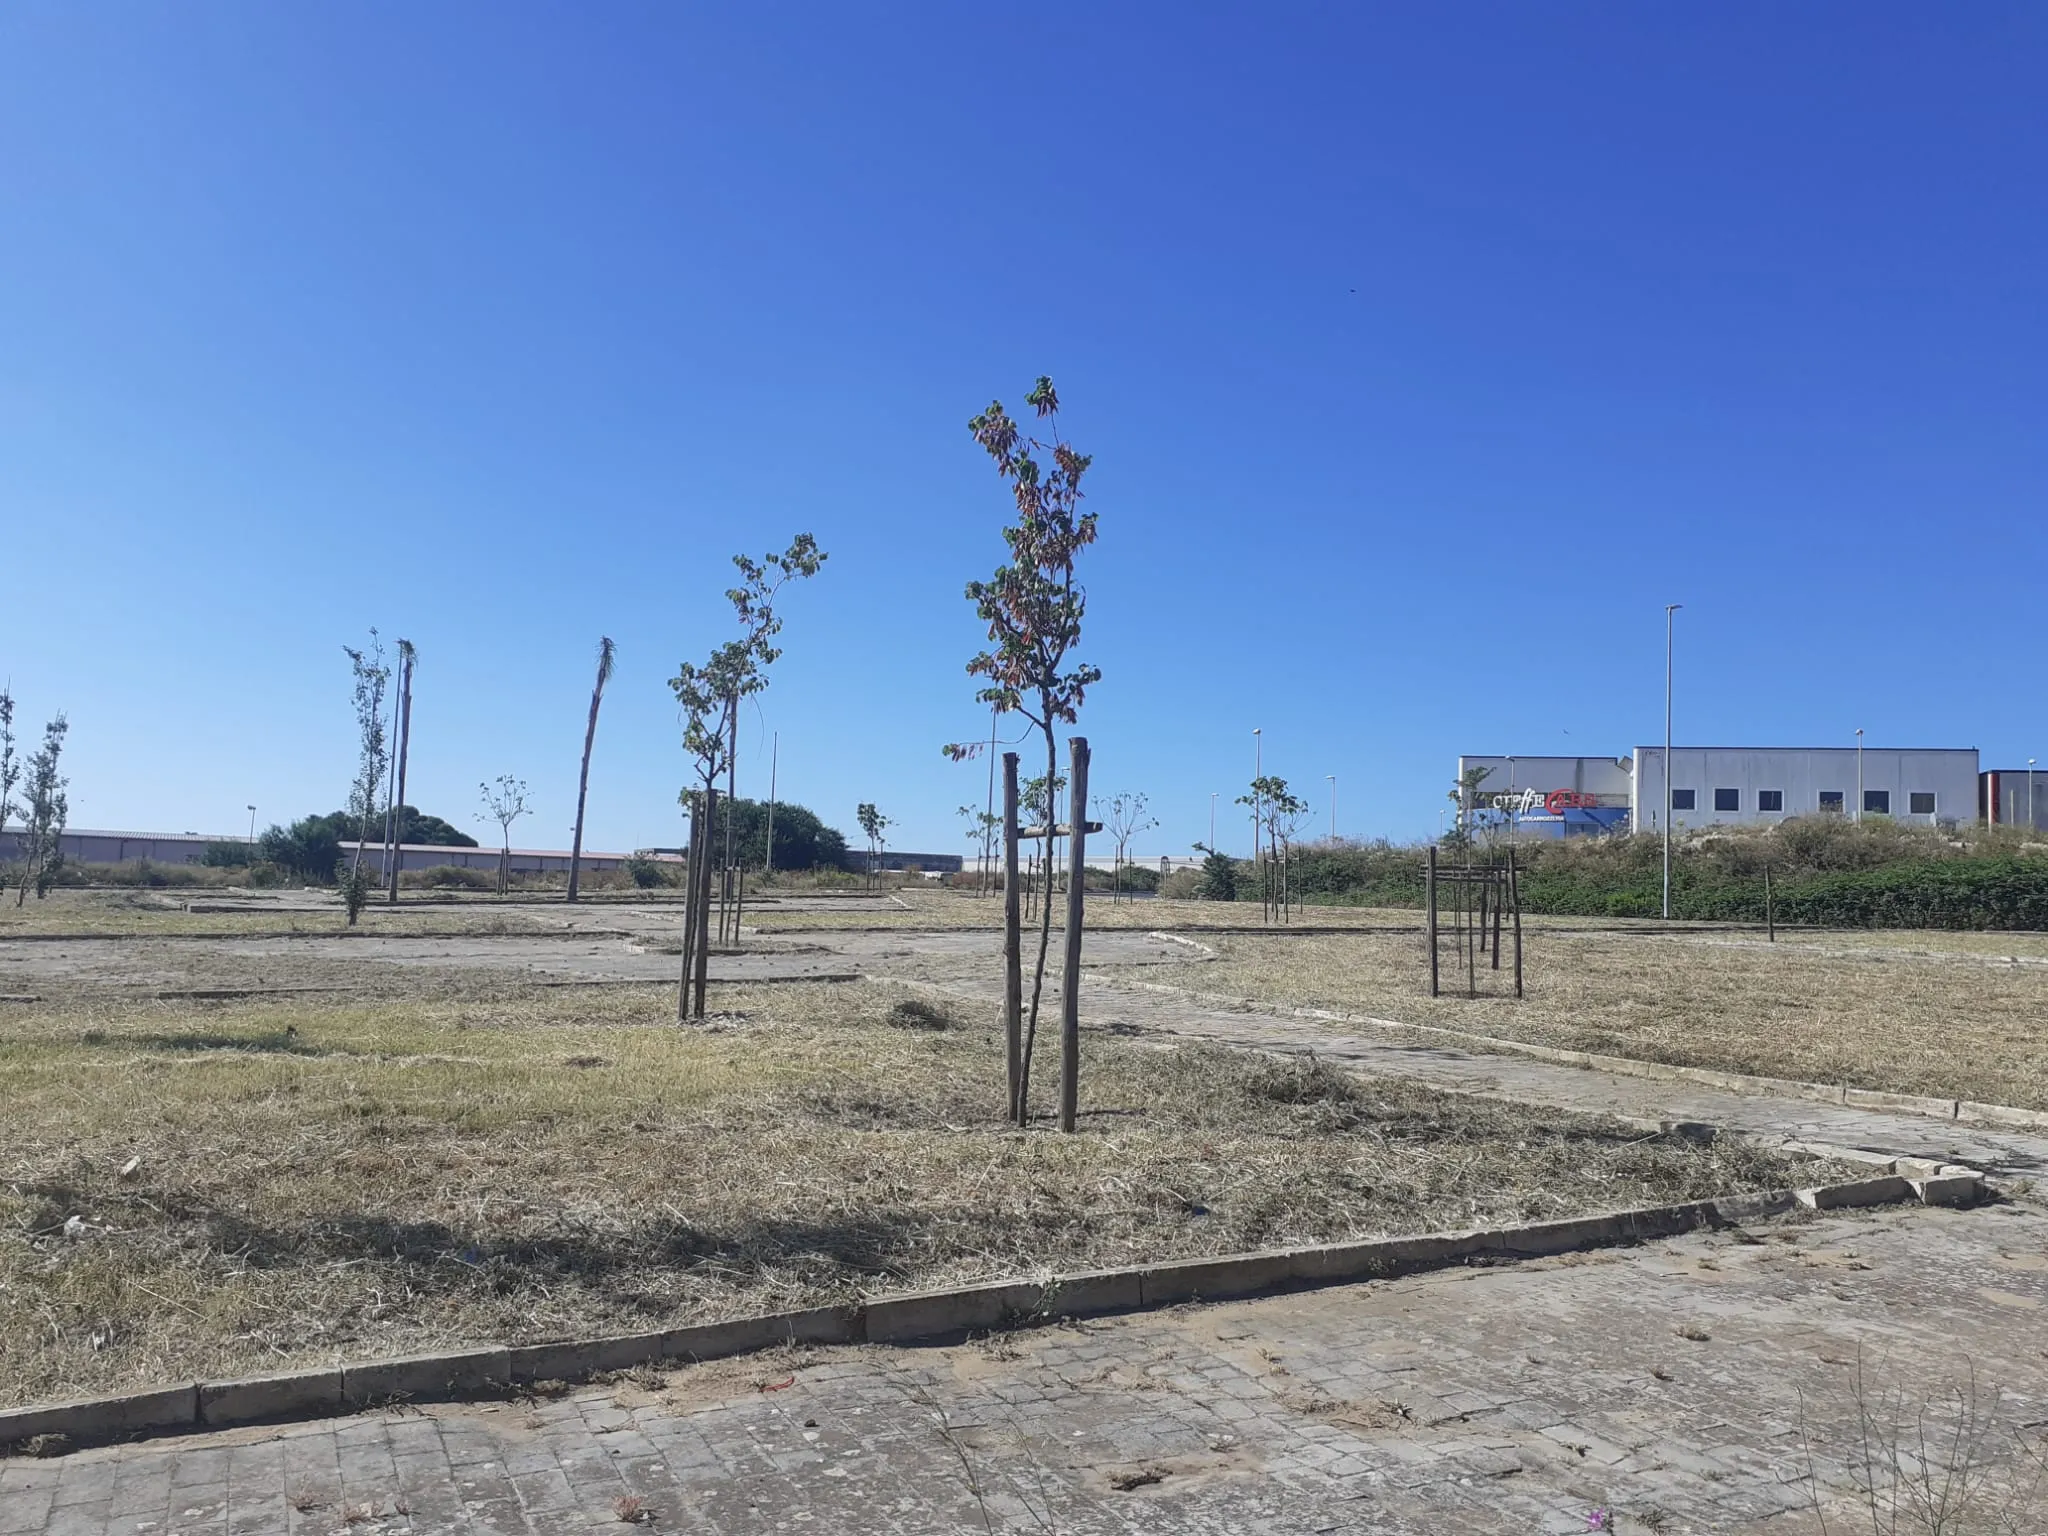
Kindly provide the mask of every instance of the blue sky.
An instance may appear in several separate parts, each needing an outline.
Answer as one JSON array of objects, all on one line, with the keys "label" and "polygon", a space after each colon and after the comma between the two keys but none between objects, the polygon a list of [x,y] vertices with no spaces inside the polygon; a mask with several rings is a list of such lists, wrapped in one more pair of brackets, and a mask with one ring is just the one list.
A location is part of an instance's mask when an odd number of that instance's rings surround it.
[{"label": "blue sky", "polygon": [[593,846],[673,843],[683,763],[668,676],[725,635],[728,556],[813,530],[831,562],[787,603],[786,655],[743,737],[743,792],[765,792],[768,731],[781,733],[781,791],[850,830],[857,800],[880,802],[902,847],[963,846],[953,806],[982,798],[983,769],[944,762],[938,745],[984,727],[962,664],[981,639],[961,586],[997,563],[1006,494],[965,430],[974,411],[1053,375],[1070,435],[1095,457],[1086,654],[1107,673],[1085,713],[1098,788],[1145,790],[1165,823],[1146,851],[1184,851],[1249,778],[1255,725],[1267,760],[1353,836],[1431,832],[1459,752],[1617,753],[1662,735],[1662,603],[1680,600],[1678,736],[1696,742],[1978,745],[1990,767],[2048,753],[2039,639],[2048,463],[2048,11],[2036,6],[1048,6],[75,5],[19,0],[0,11],[0,663],[30,724],[69,711],[73,824],[224,832],[339,804],[353,757],[344,644],[374,625],[420,646],[411,800],[481,834],[475,785],[505,772],[529,779],[539,806],[517,841],[565,843],[596,637],[620,643],[593,774]]}]

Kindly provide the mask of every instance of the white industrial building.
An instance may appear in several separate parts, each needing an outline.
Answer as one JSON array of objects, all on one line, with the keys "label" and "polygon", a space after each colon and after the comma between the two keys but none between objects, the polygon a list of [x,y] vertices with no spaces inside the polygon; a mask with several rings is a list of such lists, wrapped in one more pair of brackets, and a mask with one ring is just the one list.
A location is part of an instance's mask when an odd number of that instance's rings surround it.
[{"label": "white industrial building", "polygon": [[[1919,825],[1955,824],[1979,816],[1978,749],[1911,749],[1842,747],[1674,747],[1671,752],[1671,823],[1674,830],[1721,825],[1769,824],[1800,815],[1882,816]],[[1665,819],[1665,748],[1651,745],[1619,759],[1471,755],[1459,758],[1461,784],[1476,770],[1486,770],[1465,797],[1464,809],[1472,821],[1510,823],[1533,834],[1556,836],[1621,830],[1660,831]]]},{"label": "white industrial building", "polygon": [[[1851,746],[1807,748],[1723,748],[1673,747],[1671,755],[1671,817],[1674,830],[1713,825],[1772,823],[1794,816],[1824,813],[1885,817],[1917,825],[1968,822],[1977,817],[1979,755],[1977,748],[1909,749]],[[1665,802],[1664,747],[1636,748],[1632,821],[1639,831],[1661,830]]]}]

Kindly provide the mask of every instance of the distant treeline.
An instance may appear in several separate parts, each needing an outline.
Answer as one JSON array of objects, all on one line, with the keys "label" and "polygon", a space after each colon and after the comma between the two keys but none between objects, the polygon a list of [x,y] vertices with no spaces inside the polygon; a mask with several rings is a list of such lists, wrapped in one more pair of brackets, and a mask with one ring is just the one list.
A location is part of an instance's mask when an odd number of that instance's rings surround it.
[{"label": "distant treeline", "polygon": [[[2048,930],[2048,851],[2017,828],[1980,828],[1949,831],[1827,816],[1794,819],[1770,828],[1731,828],[1687,834],[1673,849],[1673,912],[1679,918],[1763,922],[1765,915],[1765,869],[1768,865],[1777,921],[1812,926]],[[1520,841],[1515,846],[1525,910],[1556,915],[1655,917],[1662,907],[1661,843],[1655,837],[1623,836]],[[1424,901],[1426,847],[1377,843],[1313,843],[1293,850],[1289,882],[1308,902],[1414,908]],[[1469,850],[1445,845],[1440,860],[1486,859],[1490,845],[1476,841]],[[1248,894],[1253,886],[1248,861],[1234,861],[1236,893]],[[1207,878],[1206,894],[1223,895],[1221,878]],[[1505,842],[1491,844],[1492,855],[1505,857]]]}]

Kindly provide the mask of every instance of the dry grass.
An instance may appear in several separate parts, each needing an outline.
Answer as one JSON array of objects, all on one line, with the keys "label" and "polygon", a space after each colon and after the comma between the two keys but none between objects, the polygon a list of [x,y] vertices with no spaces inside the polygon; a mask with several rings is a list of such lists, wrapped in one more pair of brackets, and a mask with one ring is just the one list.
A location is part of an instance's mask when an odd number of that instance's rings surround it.
[{"label": "dry grass", "polygon": [[[2048,1108],[2048,965],[2024,963],[2027,936],[1925,933],[1807,935],[1772,946],[1746,935],[1609,933],[1547,925],[1530,931],[1526,948],[1527,1000],[1517,1003],[1511,995],[1426,997],[1425,951],[1414,935],[1300,937],[1226,936],[1208,940],[1222,958],[1187,975],[1187,986],[1276,1004],[1322,1006],[1571,1049],[1881,1090]],[[1504,980],[1481,963],[1481,990],[1505,991]],[[1463,981],[1452,974],[1445,944],[1445,986],[1454,991]]]},{"label": "dry grass", "polygon": [[0,1015],[0,1401],[11,1402],[449,1345],[621,1331],[975,1277],[1548,1216],[1798,1181],[1814,1171],[1738,1145],[1698,1149],[1592,1119],[1466,1099],[1214,1050],[1091,1041],[1084,1136],[1002,1129],[997,1043],[991,1020],[939,1013],[882,988],[791,987],[722,993],[714,1027],[678,1031],[661,987],[469,995],[309,1006],[75,1002]]},{"label": "dry grass", "polygon": [[[758,924],[763,932],[864,927],[915,929],[1000,929],[1004,904],[999,896],[984,896],[937,887],[892,890],[892,910],[802,911],[748,910],[747,925]],[[1105,893],[1089,895],[1087,921],[1091,927],[1147,930],[1208,931],[1259,927],[1261,909],[1254,903],[1224,903],[1143,898],[1112,902]],[[1297,925],[1365,930],[1393,925],[1412,927],[1421,920],[1418,912],[1344,907],[1310,907],[1296,914]],[[1065,896],[1055,897],[1052,926],[1056,932],[1064,928]],[[1026,925],[1035,929],[1035,917]]]},{"label": "dry grass", "polygon": [[[327,934],[347,931],[345,913],[331,893],[275,893],[212,890],[56,889],[42,902],[33,897],[17,908],[11,890],[0,904],[0,939],[72,934],[95,937],[257,936],[283,934]],[[398,907],[371,905],[362,915],[357,932],[392,934],[525,935],[555,927],[561,906],[496,907],[487,903],[426,903],[402,899]],[[187,902],[203,907],[246,904],[250,910],[189,912]]]}]

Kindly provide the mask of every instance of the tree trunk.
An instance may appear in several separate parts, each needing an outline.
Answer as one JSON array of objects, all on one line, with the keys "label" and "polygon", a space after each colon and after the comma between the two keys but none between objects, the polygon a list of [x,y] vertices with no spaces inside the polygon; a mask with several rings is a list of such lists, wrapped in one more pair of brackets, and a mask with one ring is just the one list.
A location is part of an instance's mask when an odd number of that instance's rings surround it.
[{"label": "tree trunk", "polygon": [[504,838],[501,850],[501,861],[499,870],[498,893],[502,896],[508,894],[509,886],[509,826],[504,831]]},{"label": "tree trunk", "polygon": [[1028,1120],[1028,1100],[1031,1069],[1049,947],[1051,912],[1052,829],[1056,823],[1056,745],[1051,723],[1042,726],[1047,750],[1046,800],[1044,807],[1046,890],[1040,914],[1040,931],[1019,1081],[1020,1119]]},{"label": "tree trunk", "polygon": [[566,901],[572,904],[578,900],[580,887],[580,859],[583,840],[588,777],[602,696],[611,663],[608,638],[601,642],[598,671],[589,710],[579,776],[579,784]]},{"label": "tree trunk", "polygon": [[397,829],[393,841],[393,859],[388,872],[389,904],[396,904],[398,899],[400,867],[402,863],[403,832],[402,815],[406,794],[411,692],[414,658],[408,653],[401,672],[400,728],[398,746],[395,817],[397,821]]},{"label": "tree trunk", "polygon": [[710,947],[710,887],[712,875],[711,865],[717,856],[715,832],[718,790],[708,787],[705,791],[705,845],[700,878],[701,897],[694,962],[694,987],[693,1016],[700,1019],[704,1016],[708,981],[708,962]]}]

